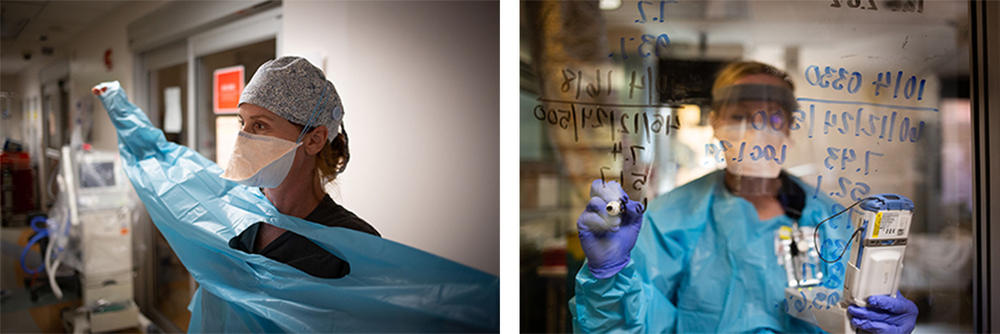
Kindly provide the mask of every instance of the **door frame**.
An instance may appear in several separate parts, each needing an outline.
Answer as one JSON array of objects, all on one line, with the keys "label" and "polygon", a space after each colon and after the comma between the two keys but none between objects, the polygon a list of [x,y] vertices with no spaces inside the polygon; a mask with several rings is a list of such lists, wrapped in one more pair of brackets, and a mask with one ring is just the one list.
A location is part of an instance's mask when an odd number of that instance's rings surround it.
[{"label": "door frame", "polygon": [[996,117],[1000,109],[1000,3],[993,1],[970,1],[971,35],[971,88],[973,139],[973,173],[975,181],[973,197],[973,210],[975,249],[973,284],[973,319],[975,332],[997,332],[1000,328],[1000,307],[1000,288],[992,289],[1000,286],[1000,256],[995,256],[1000,247],[993,247],[992,242],[1000,242],[1000,226],[995,226],[992,221],[1000,221],[1000,211],[993,211],[992,208],[1000,208],[1000,135],[991,134],[990,130],[1000,129],[1000,117]]},{"label": "door frame", "polygon": [[192,36],[187,41],[188,84],[187,101],[187,128],[193,130],[186,133],[187,146],[197,149],[197,128],[197,106],[206,105],[208,97],[196,94],[200,88],[211,83],[201,82],[197,74],[200,67],[199,57],[246,45],[271,39],[275,39],[276,45],[275,55],[280,54],[281,46],[281,8],[274,8],[243,19],[226,24]]},{"label": "door frame", "polygon": [[[197,150],[197,114],[198,98],[208,99],[197,95],[198,89],[207,83],[197,81],[198,61],[199,57],[221,51],[274,38],[276,45],[275,55],[281,52],[281,26],[282,10],[279,3],[267,1],[250,9],[233,13],[231,6],[211,7],[219,12],[212,14],[216,18],[214,24],[194,30],[184,27],[177,27],[177,32],[157,31],[158,36],[178,34],[183,36],[152,45],[143,44],[132,49],[133,60],[134,103],[147,112],[156,125],[163,111],[157,109],[159,95],[151,89],[151,72],[187,62],[187,92],[185,135],[182,139],[184,145]],[[148,318],[167,332],[180,332],[179,328],[155,307],[156,262],[152,248],[155,244],[157,231],[145,210],[134,228],[137,244],[146,244],[148,251],[144,252],[135,282],[135,300]],[[138,22],[129,25],[130,29],[142,32],[150,29]],[[189,276],[192,296],[196,286],[194,279]],[[171,7],[163,10],[175,11],[180,9]]]}]

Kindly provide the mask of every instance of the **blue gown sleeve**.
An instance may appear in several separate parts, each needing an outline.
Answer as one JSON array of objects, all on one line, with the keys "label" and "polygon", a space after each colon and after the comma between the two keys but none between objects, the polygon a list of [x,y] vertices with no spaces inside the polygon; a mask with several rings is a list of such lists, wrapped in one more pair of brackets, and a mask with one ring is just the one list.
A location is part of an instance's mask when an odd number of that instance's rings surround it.
[{"label": "blue gown sleeve", "polygon": [[177,149],[177,144],[167,141],[162,131],[155,127],[144,113],[138,112],[139,108],[130,102],[117,81],[104,85],[109,89],[101,95],[101,101],[108,112],[111,121],[116,129],[120,147],[120,154],[127,155],[121,158],[129,160],[143,160],[153,157],[162,158],[163,154]]},{"label": "blue gown sleeve", "polygon": [[596,279],[585,264],[577,274],[575,286],[576,296],[570,300],[570,309],[573,316],[574,331],[588,333],[621,332],[646,333],[675,332],[677,323],[676,290],[684,270],[689,247],[699,235],[697,231],[674,228],[664,229],[665,223],[654,217],[672,217],[652,209],[647,212],[635,247],[632,252],[632,261],[616,275],[606,279]]},{"label": "blue gown sleeve", "polygon": [[[189,332],[439,332],[494,332],[499,330],[499,279],[495,276],[402,244],[345,228],[329,227],[281,214],[259,190],[219,178],[222,170],[217,164],[187,147],[168,142],[162,132],[153,126],[141,110],[130,102],[117,81],[98,85],[106,90],[98,96],[117,131],[120,155],[127,175],[154,223],[185,267],[200,285],[189,306],[192,314]],[[301,235],[351,264],[351,272],[342,279],[328,279],[311,276],[289,265],[229,247],[227,241],[255,222],[265,222]]]},{"label": "blue gown sleeve", "polygon": [[[824,275],[821,285],[827,288],[837,290],[839,294],[837,298],[842,297],[842,290],[846,272],[847,263],[850,257],[850,238],[855,230],[850,221],[850,212],[846,212],[837,217],[829,220],[819,227],[819,250],[825,260],[837,260],[830,263],[820,261]],[[843,209],[841,205],[835,203],[832,199],[827,198],[822,201],[817,201],[823,208],[812,212],[811,222],[817,223],[829,217]]]},{"label": "blue gown sleeve", "polygon": [[117,131],[119,152],[128,172],[139,171],[142,175],[128,174],[134,188],[149,210],[149,205],[159,206],[174,215],[159,215],[154,223],[169,225],[170,229],[189,238],[193,237],[216,247],[221,240],[215,232],[232,232],[232,226],[219,225],[209,229],[196,227],[188,222],[206,219],[221,222],[229,222],[228,217],[212,217],[219,213],[199,209],[193,199],[198,197],[218,198],[236,185],[218,177],[223,171],[217,164],[187,147],[166,140],[162,131],[154,126],[140,108],[131,103],[119,83],[115,81],[103,85],[109,89],[99,97]]}]

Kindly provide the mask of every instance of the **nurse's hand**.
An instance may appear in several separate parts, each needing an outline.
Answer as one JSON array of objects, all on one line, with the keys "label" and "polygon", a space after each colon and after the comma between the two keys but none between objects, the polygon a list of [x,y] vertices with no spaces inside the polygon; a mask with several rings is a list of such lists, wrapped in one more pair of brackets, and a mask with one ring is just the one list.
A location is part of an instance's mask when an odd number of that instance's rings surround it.
[{"label": "nurse's hand", "polygon": [[851,325],[858,329],[873,333],[909,333],[913,331],[918,314],[918,310],[915,304],[897,292],[895,297],[884,295],[870,296],[867,301],[869,306],[864,307],[849,305],[848,312],[851,317]]},{"label": "nurse's hand", "polygon": [[636,242],[641,225],[640,203],[629,200],[628,196],[617,182],[609,181],[595,180],[592,184],[589,203],[579,218],[577,223],[581,245],[588,260],[588,266],[594,276],[601,279],[611,277],[627,265],[630,260],[630,253]]}]

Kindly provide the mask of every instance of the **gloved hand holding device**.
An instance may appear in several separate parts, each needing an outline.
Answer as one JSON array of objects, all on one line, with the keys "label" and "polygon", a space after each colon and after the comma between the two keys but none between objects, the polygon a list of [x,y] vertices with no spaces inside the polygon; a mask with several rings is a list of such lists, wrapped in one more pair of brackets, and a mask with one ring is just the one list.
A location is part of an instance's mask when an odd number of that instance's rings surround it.
[{"label": "gloved hand holding device", "polygon": [[588,266],[594,276],[602,279],[611,277],[627,265],[630,260],[630,253],[636,242],[641,225],[640,203],[631,200],[618,183],[614,181],[595,180],[591,187],[591,198],[586,208],[577,221],[581,245],[588,260]]},{"label": "gloved hand holding device", "polygon": [[856,329],[874,333],[909,333],[913,331],[918,314],[918,310],[915,304],[897,292],[894,297],[886,295],[878,295],[870,296],[867,300],[869,305],[865,307],[853,305],[848,305],[848,312],[851,317],[851,323]]}]

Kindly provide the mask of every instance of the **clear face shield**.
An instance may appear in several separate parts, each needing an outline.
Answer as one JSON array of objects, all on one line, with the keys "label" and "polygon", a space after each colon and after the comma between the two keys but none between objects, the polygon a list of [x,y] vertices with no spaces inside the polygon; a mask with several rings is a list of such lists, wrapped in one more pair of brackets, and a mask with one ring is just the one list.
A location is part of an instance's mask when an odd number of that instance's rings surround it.
[{"label": "clear face shield", "polygon": [[[713,99],[715,110],[715,136],[720,140],[726,156],[726,184],[730,191],[741,196],[776,196],[781,186],[779,175],[787,157],[788,147],[791,143],[788,136],[790,130],[791,112],[798,108],[790,88],[781,86],[757,84],[740,84],[726,87],[719,91]],[[785,271],[788,287],[811,287],[819,285],[823,277],[819,264],[818,252],[813,240],[816,229],[810,226],[800,227],[795,223],[791,226],[784,226],[776,232],[774,241],[775,253]]]},{"label": "clear face shield", "polygon": [[728,183],[734,192],[746,195],[762,195],[775,193],[781,183],[776,180],[786,159],[788,147],[791,143],[788,136],[791,119],[791,112],[797,108],[793,94],[787,87],[759,84],[739,84],[726,87],[717,92],[713,98],[715,137],[719,139],[725,155]]}]

